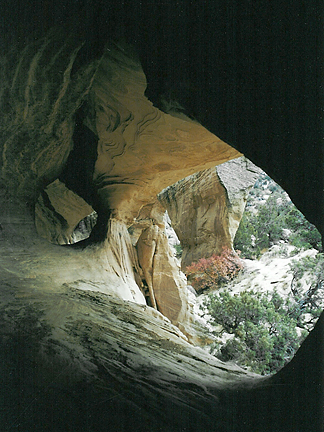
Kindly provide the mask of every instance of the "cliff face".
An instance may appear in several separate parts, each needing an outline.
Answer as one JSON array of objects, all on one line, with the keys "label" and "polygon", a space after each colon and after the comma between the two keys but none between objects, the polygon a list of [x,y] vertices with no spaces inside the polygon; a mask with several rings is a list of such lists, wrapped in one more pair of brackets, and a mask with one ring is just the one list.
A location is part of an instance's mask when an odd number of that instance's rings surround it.
[{"label": "cliff face", "polygon": [[[276,79],[268,105],[260,95],[251,103],[251,82],[262,95],[260,83],[263,69],[245,71],[232,63],[234,58],[242,58],[230,50],[229,38],[220,46],[224,34],[235,35],[229,27],[211,35],[213,11],[198,12],[192,2],[187,2],[193,11],[179,9],[179,2],[160,11],[161,23],[155,9],[122,5],[114,16],[112,3],[104,2],[101,9],[90,13],[86,4],[81,21],[77,15],[69,29],[61,26],[62,16],[56,11],[52,17],[59,26],[48,32],[52,18],[41,2],[46,21],[28,19],[25,28],[12,28],[17,40],[1,58],[1,142],[1,217],[0,222],[1,344],[3,429],[27,431],[59,430],[184,430],[215,429],[219,431],[282,430],[314,431],[321,422],[317,405],[321,402],[323,327],[321,320],[290,366],[273,379],[262,380],[232,366],[219,362],[188,344],[185,335],[172,325],[188,322],[188,300],[184,282],[168,248],[162,218],[164,210],[156,200],[158,192],[182,178],[238,157],[242,151],[281,182],[318,227],[322,227],[322,185],[318,170],[320,150],[316,133],[305,134],[303,142],[294,117],[284,118],[279,96]],[[209,207],[218,210],[221,241],[231,243],[241,204],[234,202],[223,171],[212,168],[209,175],[218,179],[219,202],[208,193],[195,214],[197,232],[201,231],[199,218]],[[75,226],[95,211],[99,218],[89,238],[72,245]],[[296,162],[295,142],[304,157],[294,170],[286,170],[283,161]],[[295,104],[308,114],[315,131],[318,124],[314,119],[313,103]],[[304,178],[314,178],[308,196],[299,188]],[[193,29],[184,19],[185,32],[179,22],[186,12],[195,17]],[[197,50],[198,32],[206,42],[203,50]],[[163,49],[167,32],[156,30],[169,28],[172,38]],[[218,137],[218,132],[226,139],[240,150],[235,150]],[[206,172],[196,176],[211,185]],[[234,22],[226,9],[226,24]],[[146,306],[147,301],[164,314]],[[297,111],[286,108],[287,117]],[[212,232],[208,216],[206,232]],[[70,20],[68,5],[63,15]],[[310,408],[304,409],[304,394]],[[213,247],[220,247],[215,236]],[[313,353],[307,362],[307,352]]]},{"label": "cliff face", "polygon": [[183,270],[193,262],[197,261],[202,257],[209,257],[214,254],[220,254],[223,247],[232,248],[234,238],[244,211],[248,192],[255,182],[259,172],[258,168],[244,158],[239,158],[210,169],[197,173],[184,179],[169,187],[159,194],[159,199],[168,211],[173,226],[181,243],[183,251],[181,264]]}]

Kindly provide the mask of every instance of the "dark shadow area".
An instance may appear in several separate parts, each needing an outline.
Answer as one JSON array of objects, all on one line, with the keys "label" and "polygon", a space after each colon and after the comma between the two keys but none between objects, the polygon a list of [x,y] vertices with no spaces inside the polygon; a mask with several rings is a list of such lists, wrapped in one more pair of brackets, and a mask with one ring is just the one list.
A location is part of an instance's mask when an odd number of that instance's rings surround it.
[{"label": "dark shadow area", "polygon": [[94,205],[96,198],[96,189],[92,181],[94,169],[97,158],[97,151],[98,137],[87,127],[82,123],[85,116],[86,103],[76,113],[75,127],[72,139],[73,139],[73,148],[69,155],[67,162],[59,178],[68,188],[83,198],[89,205]]},{"label": "dark shadow area", "polygon": [[323,430],[324,420],[323,376],[324,342],[323,338],[324,330],[324,317],[323,312],[315,328],[306,339],[295,356],[287,366],[278,373],[264,382],[259,388],[248,390],[248,388],[237,391],[227,390],[223,395],[226,402],[232,409],[231,417],[233,421],[232,426],[228,430],[238,431],[287,432],[297,432],[301,431],[310,432],[319,432]]},{"label": "dark shadow area", "polygon": [[250,1],[177,2],[152,0],[148,3],[134,2],[87,1],[55,2],[35,0],[28,3],[16,0],[15,4],[19,14],[12,14],[12,3],[2,2],[0,7],[3,42],[16,39],[23,45],[25,39],[37,38],[54,25],[65,25],[85,43],[75,64],[74,72],[89,60],[100,57],[108,39],[125,40],[137,49],[148,82],[147,96],[157,106],[163,107],[163,101],[174,100],[186,114],[197,119],[207,128],[229,144],[241,151],[257,165],[261,167],[288,192],[295,204],[320,231],[324,231],[324,204],[318,200],[324,186],[323,163],[322,109],[324,105],[323,80],[324,6],[317,1],[297,2],[275,0],[270,3],[264,0],[255,3]]},{"label": "dark shadow area", "polygon": [[[73,432],[80,430],[87,432],[117,431],[122,432],[135,431],[202,432],[207,430],[218,432],[321,432],[323,424],[322,374],[323,362],[323,315],[315,329],[301,347],[296,358],[281,372],[269,379],[263,380],[254,388],[256,380],[246,381],[242,387],[223,390],[210,389],[209,397],[203,399],[198,410],[196,400],[191,400],[190,395],[199,393],[199,388],[192,384],[179,382],[177,386],[187,392],[189,398],[180,400],[166,395],[163,387],[152,386],[149,379],[144,382],[126,374],[127,358],[118,357],[118,364],[113,362],[107,363],[92,350],[92,340],[89,331],[84,331],[83,346],[87,348],[87,357],[97,371],[95,377],[78,367],[80,358],[74,356],[76,352],[51,339],[51,330],[42,321],[41,314],[32,307],[19,309],[13,304],[7,305],[2,321],[3,334],[0,353],[2,370],[1,385],[1,430],[25,432]],[[16,326],[14,334],[8,324]],[[144,369],[139,375],[146,374]]]},{"label": "dark shadow area", "polygon": [[73,247],[84,247],[92,243],[103,241],[106,237],[108,220],[109,216],[109,211],[103,207],[98,198],[97,189],[93,181],[93,177],[94,169],[97,158],[97,153],[98,137],[87,127],[83,124],[83,120],[86,115],[87,105],[85,102],[77,113],[75,123],[75,129],[73,135],[73,148],[69,155],[67,162],[59,178],[66,186],[81,197],[94,208],[98,215],[96,222],[92,230],[89,238],[81,241],[73,245]]}]

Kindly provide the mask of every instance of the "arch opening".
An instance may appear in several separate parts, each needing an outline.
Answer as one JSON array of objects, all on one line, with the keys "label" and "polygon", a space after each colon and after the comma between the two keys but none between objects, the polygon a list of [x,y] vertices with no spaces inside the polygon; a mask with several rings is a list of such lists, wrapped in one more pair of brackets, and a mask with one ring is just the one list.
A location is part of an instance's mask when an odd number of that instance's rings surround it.
[{"label": "arch opening", "polygon": [[82,198],[71,190],[66,187],[66,185],[57,179],[45,188],[40,195],[35,206],[35,223],[38,234],[53,244],[64,245],[75,244],[89,238],[93,229],[96,225],[98,217],[97,212]]}]

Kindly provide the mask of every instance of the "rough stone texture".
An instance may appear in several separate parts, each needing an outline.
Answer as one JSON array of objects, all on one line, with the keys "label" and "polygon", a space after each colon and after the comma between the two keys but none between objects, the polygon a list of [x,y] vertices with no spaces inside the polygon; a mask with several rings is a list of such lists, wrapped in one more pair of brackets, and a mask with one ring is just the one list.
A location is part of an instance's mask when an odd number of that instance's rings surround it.
[{"label": "rough stone texture", "polygon": [[188,299],[186,295],[186,283],[185,278],[181,277],[180,270],[170,248],[167,237],[164,231],[159,230],[159,234],[156,252],[154,257],[153,278],[153,283],[155,295],[159,309],[162,313],[170,319],[173,323],[177,324],[181,323],[186,324],[186,316],[188,304]]},{"label": "rough stone texture", "polygon": [[20,54],[16,53],[17,58],[9,61],[2,57],[2,64],[1,133],[2,175],[13,194],[33,202],[37,199],[40,191],[44,186],[57,178],[73,147],[72,137],[74,128],[74,115],[88,92],[98,65],[97,60],[88,64],[73,74],[73,66],[79,51],[83,45],[82,41],[77,41],[75,37],[68,37],[60,32],[52,33],[27,45]]},{"label": "rough stone texture", "polygon": [[76,229],[81,221],[94,213],[94,209],[79,196],[70,190],[62,183],[58,180],[56,180],[46,187],[39,197],[35,206],[35,223],[38,234],[52,243],[61,244],[71,244],[89,237],[91,230],[91,223],[83,235],[73,233]]},{"label": "rough stone texture", "polygon": [[164,217],[165,229],[169,244],[174,247],[177,245],[180,245],[180,242],[172,226],[171,220],[167,212],[167,210],[164,215]]},{"label": "rough stone texture", "polygon": [[[108,40],[125,40],[136,49],[149,85],[145,93],[155,106],[179,116],[186,114],[197,119],[211,131],[241,151],[251,160],[263,169],[288,192],[294,202],[310,221],[323,231],[324,208],[318,201],[323,199],[322,107],[323,95],[319,88],[317,67],[321,67],[322,46],[318,42],[321,38],[323,13],[320,6],[298,0],[298,5],[287,4],[282,8],[280,0],[256,5],[244,1],[237,7],[218,1],[203,5],[185,0],[183,4],[171,4],[156,9],[155,0],[144,6],[136,1],[129,5],[116,6],[115,2],[98,0],[89,6],[85,1],[53,4],[35,0],[31,9],[26,1],[17,0],[16,5],[21,14],[14,14],[8,2],[1,2],[1,35],[3,52],[9,54],[1,59],[1,102],[6,122],[1,121],[1,129],[6,135],[13,116],[17,121],[16,126],[21,125],[21,114],[25,112],[26,100],[39,102],[37,106],[41,119],[43,107],[52,103],[55,92],[64,88],[62,77],[77,88],[76,81],[91,62],[100,59]],[[55,40],[46,38],[46,47],[36,55],[39,47],[43,47],[45,33],[56,24]],[[42,134],[43,118],[33,132],[38,142],[49,139]],[[31,66],[31,59],[42,68],[37,74]],[[39,98],[40,90],[48,89],[49,98]],[[16,107],[8,99],[11,90],[16,99]],[[33,92],[24,90],[28,76]],[[71,52],[75,61],[71,70],[65,67],[71,63]],[[67,34],[62,25],[67,24],[71,31]],[[50,85],[41,85],[48,76]],[[50,61],[49,51],[57,51]],[[24,138],[16,143],[23,146]],[[12,64],[20,66],[13,70]],[[68,118],[65,111],[61,117]],[[15,41],[20,49],[15,49]],[[280,47],[280,55],[275,48]]]},{"label": "rough stone texture", "polygon": [[0,305],[1,313],[0,352],[2,377],[1,408],[1,430],[8,432],[14,428],[23,431],[62,430],[111,431],[136,430],[177,430],[190,425],[191,412],[199,413],[200,422],[210,425],[207,406],[217,403],[218,393],[227,383],[232,385],[248,378],[254,380],[258,378],[233,365],[226,365],[188,343],[185,335],[158,311],[146,306],[144,299],[130,276],[133,271],[128,257],[132,255],[133,247],[131,243],[126,244],[127,235],[121,221],[110,220],[109,239],[104,244],[80,250],[74,247],[53,245],[36,235],[32,217],[23,204],[5,194],[3,186],[1,190],[0,273],[1,299]]},{"label": "rough stone texture", "polygon": [[8,194],[3,183],[1,187],[1,228],[0,232],[2,249],[1,256],[1,266],[20,280],[22,284],[32,282],[39,283],[44,286],[48,285],[52,287],[59,285],[70,284],[77,288],[104,292],[125,300],[145,304],[144,297],[135,281],[137,257],[126,226],[121,222],[115,219],[109,219],[107,237],[105,241],[85,248],[77,245],[65,246],[52,245],[37,234],[32,215],[26,209],[24,203],[20,203]]},{"label": "rough stone texture", "polygon": [[[234,376],[241,380],[242,372],[218,362],[206,368],[199,352],[191,347],[185,360],[174,341],[173,331],[183,340],[174,326],[161,333],[161,321],[155,326],[158,313],[144,306],[144,297],[135,281],[140,272],[128,230],[144,207],[152,204],[158,191],[183,177],[239,155],[216,136],[243,152],[283,186],[306,217],[324,232],[323,179],[323,96],[319,79],[322,63],[322,11],[319,5],[299,0],[285,4],[278,0],[270,2],[173,2],[162,6],[154,2],[95,2],[93,10],[87,2],[34,2],[0,2],[1,49],[0,88],[1,175],[9,189],[1,188],[1,320],[1,430],[40,431],[168,430],[267,431],[321,431],[323,423],[323,316],[290,364],[275,377],[259,381],[259,388],[252,388],[255,381],[242,383],[241,391],[234,386]],[[36,236],[33,220],[24,208],[25,201],[32,207],[42,190],[58,178],[84,199],[100,214],[105,213],[109,239],[81,248],[50,245]],[[136,48],[134,54],[111,40],[127,41]],[[122,299],[142,303],[144,314],[134,303],[127,308]],[[63,21],[71,23],[69,32],[62,28]],[[55,23],[58,27],[45,37],[46,31]],[[108,293],[121,298],[108,301]],[[155,330],[147,337],[152,322]],[[21,200],[14,205],[15,195]]]},{"label": "rough stone texture", "polygon": [[[95,210],[103,226],[109,220],[120,221],[122,229],[119,234],[123,236],[129,226],[142,217],[143,209],[155,205],[157,193],[167,185],[197,170],[237,157],[239,153],[197,123],[184,116],[169,115],[156,108],[145,96],[146,79],[137,57],[130,46],[120,43],[109,43],[101,54],[100,61],[91,59],[88,63],[79,65],[78,54],[84,44],[73,34],[69,34],[66,40],[62,40],[62,35],[51,32],[37,43],[28,45],[20,57],[25,66],[6,63],[4,73],[7,79],[3,85],[11,88],[10,102],[14,116],[4,110],[2,127],[3,137],[1,144],[3,158],[2,175],[10,192],[33,203],[40,192],[36,208],[36,225],[40,234],[51,241],[60,244],[71,243],[73,230],[85,216]],[[178,288],[184,282],[162,283],[162,255],[167,260],[165,264],[167,271],[163,277],[171,280],[178,269],[168,262],[171,255],[168,250],[162,252],[161,245],[166,243],[160,242],[159,253],[159,268],[153,289],[153,257],[155,248],[142,254],[143,247],[138,247],[139,259],[151,297],[151,304],[155,306],[154,289],[159,291],[160,308],[169,311],[172,322],[177,322],[176,316],[180,314],[183,307]],[[133,267],[139,271],[137,259],[132,256],[123,258],[110,255],[113,263],[110,267],[114,273],[128,276],[139,282],[139,276],[129,269]],[[168,285],[167,293],[173,292],[170,304],[162,300],[162,286]],[[51,74],[55,75],[52,88],[49,84]],[[113,237],[113,248],[120,243]],[[162,217],[152,215],[154,222]],[[43,190],[44,184],[54,180]],[[130,250],[121,248],[124,254]],[[10,74],[15,76],[10,82]]]},{"label": "rough stone texture", "polygon": [[[324,96],[318,78],[322,65],[323,47],[321,43],[324,15],[320,4],[305,4],[302,0],[292,3],[275,0],[270,4],[264,1],[257,3],[243,0],[240,4],[218,0],[204,4],[184,0],[186,2],[159,9],[159,13],[154,13],[154,4],[136,14],[136,23],[132,21],[141,60],[148,83],[147,96],[159,107],[193,116],[211,131],[241,152],[285,189],[298,209],[324,233],[324,196],[322,114]],[[135,31],[142,26],[147,30],[143,33]],[[129,27],[127,33],[132,35]]]},{"label": "rough stone texture", "polygon": [[250,190],[253,186],[259,175],[261,170],[245,157],[241,157],[220,165],[216,167],[217,174],[221,183],[225,188],[228,200],[227,199],[228,222],[228,229],[232,242],[234,241],[235,235],[242,217],[245,207],[248,195]]},{"label": "rough stone texture", "polygon": [[179,179],[184,177],[190,172],[198,171],[200,166],[213,166],[213,159],[217,163],[221,163],[240,154],[199,125],[188,118],[181,119],[164,113],[154,107],[144,94],[147,85],[145,76],[139,63],[127,46],[117,45],[106,50],[94,79],[89,96],[89,113],[84,122],[98,137],[98,153],[93,176],[100,198],[109,208],[115,217],[130,222],[137,216],[142,207],[155,200],[157,194],[175,178]]},{"label": "rough stone texture", "polygon": [[143,230],[137,242],[136,246],[139,264],[143,271],[144,278],[147,284],[149,291],[149,295],[152,306],[157,309],[155,294],[153,286],[153,270],[154,272],[153,262],[155,255],[157,244],[159,237],[159,226],[152,224],[147,228]]},{"label": "rough stone texture", "polygon": [[135,245],[138,259],[140,280],[137,277],[137,282],[148,299],[148,303],[153,306],[155,301],[157,309],[172,321],[173,324],[180,326],[191,340],[196,337],[196,333],[192,326],[192,308],[189,299],[185,276],[181,273],[179,264],[175,258],[167,237],[165,226],[165,210],[157,200],[154,204],[142,208],[138,218],[134,222],[129,229],[133,245]]},{"label": "rough stone texture", "polygon": [[[109,289],[116,284],[96,248],[86,248],[83,252],[70,246],[64,247],[53,245],[36,236],[31,215],[22,203],[2,194],[0,258],[0,279],[1,293],[0,310],[1,410],[1,429],[5,432],[16,430],[27,432],[47,430],[53,432],[83,430],[89,432],[118,431],[168,431],[173,432],[214,430],[218,432],[285,431],[320,431],[321,361],[323,354],[323,316],[290,364],[277,375],[266,379],[250,374],[233,365],[221,362],[186,341],[186,337],[160,313],[149,307],[119,298]],[[113,253],[122,253],[116,246]]]},{"label": "rough stone texture", "polygon": [[[12,113],[3,111],[1,150],[3,155],[2,176],[10,192],[26,200],[32,205],[36,201],[36,225],[40,234],[54,243],[63,244],[73,243],[73,232],[78,223],[94,210],[98,212],[98,226],[109,225],[102,230],[109,239],[109,268],[114,276],[121,275],[123,284],[129,282],[132,293],[122,291],[121,298],[137,297],[142,287],[140,274],[142,269],[150,294],[151,304],[156,307],[154,289],[158,298],[158,305],[174,323],[178,323],[186,302],[185,295],[180,293],[184,288],[183,278],[175,276],[180,273],[164,240],[162,214],[150,216],[155,223],[160,223],[158,256],[154,256],[155,246],[145,247],[144,234],[139,230],[138,259],[128,245],[127,228],[142,218],[143,210],[155,205],[157,193],[167,185],[195,171],[237,157],[239,153],[188,117],[167,114],[156,108],[145,96],[146,79],[137,56],[129,45],[121,43],[109,43],[99,58],[80,65],[79,60],[84,43],[71,33],[65,38],[53,31],[37,42],[27,45],[18,64],[6,62],[4,88],[11,88],[9,99]],[[154,270],[153,259],[159,266]],[[143,226],[144,231],[152,228]],[[51,74],[56,76],[51,82]]]},{"label": "rough stone texture", "polygon": [[[68,35],[67,39],[62,40],[61,35],[52,32],[36,43],[26,46],[17,65],[5,61],[3,73],[7,76],[2,84],[4,93],[10,90],[9,100],[2,103],[10,103],[11,110],[3,109],[1,125],[2,176],[13,193],[32,201],[36,199],[44,184],[54,180],[61,175],[67,176],[75,191],[86,178],[88,183],[84,188],[94,187],[96,196],[91,200],[99,199],[117,218],[132,221],[142,206],[155,200],[156,194],[166,186],[195,171],[237,157],[239,153],[202,127],[188,118],[182,119],[166,114],[154,107],[145,96],[146,80],[141,65],[129,46],[113,44],[105,49],[99,61],[95,60],[81,67],[77,67],[77,56],[83,45],[74,35]],[[74,144],[74,161],[69,161],[68,156]]]},{"label": "rough stone texture", "polygon": [[246,201],[249,190],[253,185],[259,173],[259,169],[246,159],[242,157],[207,170],[197,173],[186,178],[169,187],[159,194],[159,199],[168,211],[174,228],[180,240],[183,250],[181,263],[183,271],[191,263],[198,260],[202,257],[207,257],[221,252],[223,247],[232,248],[235,234],[244,211]]}]

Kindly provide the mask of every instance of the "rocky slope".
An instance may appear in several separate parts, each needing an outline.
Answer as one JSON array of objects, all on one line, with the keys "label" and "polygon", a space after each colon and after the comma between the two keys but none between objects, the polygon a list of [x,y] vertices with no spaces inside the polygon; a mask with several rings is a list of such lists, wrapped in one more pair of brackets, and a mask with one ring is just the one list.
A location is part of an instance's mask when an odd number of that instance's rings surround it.
[{"label": "rocky slope", "polygon": [[36,235],[32,217],[24,205],[9,197],[2,196],[1,235],[0,261],[1,271],[1,365],[2,371],[1,414],[1,427],[3,431],[20,430],[25,432],[34,430],[73,431],[77,429],[101,431],[108,427],[112,430],[180,430],[184,428],[194,430],[201,425],[211,427],[210,408],[218,411],[219,397],[223,388],[229,385],[238,386],[248,378],[256,379],[234,365],[226,365],[188,343],[186,336],[163,315],[145,304],[145,299],[127,276],[126,245],[121,241],[118,251],[107,243],[82,250],[52,245]]},{"label": "rocky slope", "polygon": [[[298,422],[306,430],[313,430],[314,423],[307,429],[305,410],[293,410],[300,403],[296,391],[304,390],[318,367],[317,360],[322,342],[319,326],[300,350],[301,364],[296,357],[284,373],[269,380],[253,376],[233,365],[223,363],[188,343],[185,336],[160,313],[149,307],[135,303],[130,283],[125,274],[115,275],[114,281],[107,271],[107,266],[114,263],[113,259],[103,260],[100,250],[105,250],[109,257],[111,245],[104,244],[99,247],[89,247],[82,250],[50,244],[36,235],[32,218],[25,206],[12,198],[2,196],[3,207],[1,238],[1,304],[1,409],[1,428],[5,431],[74,431],[78,429],[100,432],[107,429],[118,431],[178,431],[183,430],[194,431],[207,429],[220,431],[281,430],[289,430],[289,425]],[[309,414],[315,409],[314,394],[309,388],[302,403]],[[264,423],[269,400],[276,402],[273,408],[275,422]],[[305,360],[311,348],[314,361]],[[129,301],[121,300],[120,295],[129,296]],[[321,376],[315,374],[317,386]],[[293,378],[297,370],[299,379]],[[113,296],[112,285],[117,291]]]},{"label": "rocky slope", "polygon": [[[284,300],[288,297],[294,298],[292,291],[295,287],[293,271],[291,269],[291,264],[306,257],[315,258],[318,251],[313,249],[298,251],[292,246],[284,245],[278,245],[272,247],[269,251],[265,252],[260,259],[256,260],[243,259],[244,270],[232,281],[227,283],[219,291],[228,291],[234,295],[246,290],[263,293],[268,292],[270,293],[275,290]],[[210,318],[205,307],[203,307],[204,299],[207,294],[203,294],[198,297],[194,307],[194,314],[198,317],[198,321],[202,318],[202,324],[207,326],[212,333],[215,329],[210,325]],[[310,287],[311,283],[311,275],[306,272],[298,281],[298,293],[303,296]],[[215,331],[223,334],[223,329],[219,328]],[[222,342],[226,341],[227,335],[223,335]],[[322,295],[323,289],[319,289],[319,294]],[[308,327],[312,330],[314,323]],[[322,309],[324,304],[322,301]]]},{"label": "rocky slope", "polygon": [[[303,341],[307,333],[313,329],[319,314],[324,307],[323,294],[322,269],[319,236],[314,227],[306,221],[294,206],[286,192],[265,173],[261,171],[255,184],[248,197],[245,214],[249,217],[258,215],[260,211],[267,209],[267,216],[260,231],[250,231],[250,224],[257,226],[257,220],[244,225],[240,232],[240,245],[245,241],[242,255],[254,256],[254,259],[242,259],[243,269],[235,279],[222,285],[217,291],[223,294],[228,292],[234,296],[239,296],[243,292],[252,292],[252,298],[257,299],[258,293],[265,293],[269,296],[275,290],[284,301],[289,300],[291,317],[287,322],[296,326],[296,332],[295,337],[300,339],[297,346]],[[213,344],[210,348],[222,359],[220,347],[224,347],[231,338],[241,342],[241,337],[235,334],[228,334],[221,325],[213,325],[214,320],[210,315],[205,303],[212,289],[198,297],[194,307],[194,311],[199,321],[209,329]],[[253,248],[263,234],[267,228],[266,223],[278,234],[272,237],[271,247],[263,249],[257,260]],[[300,311],[297,322],[294,319],[292,304]],[[269,202],[276,203],[276,211],[272,212]],[[241,365],[249,362],[248,357],[241,359]],[[239,357],[239,343],[236,348]],[[296,347],[290,349],[295,353]],[[317,249],[312,248],[311,242]],[[290,215],[287,219],[283,215]],[[261,364],[262,360],[258,358]]]}]

